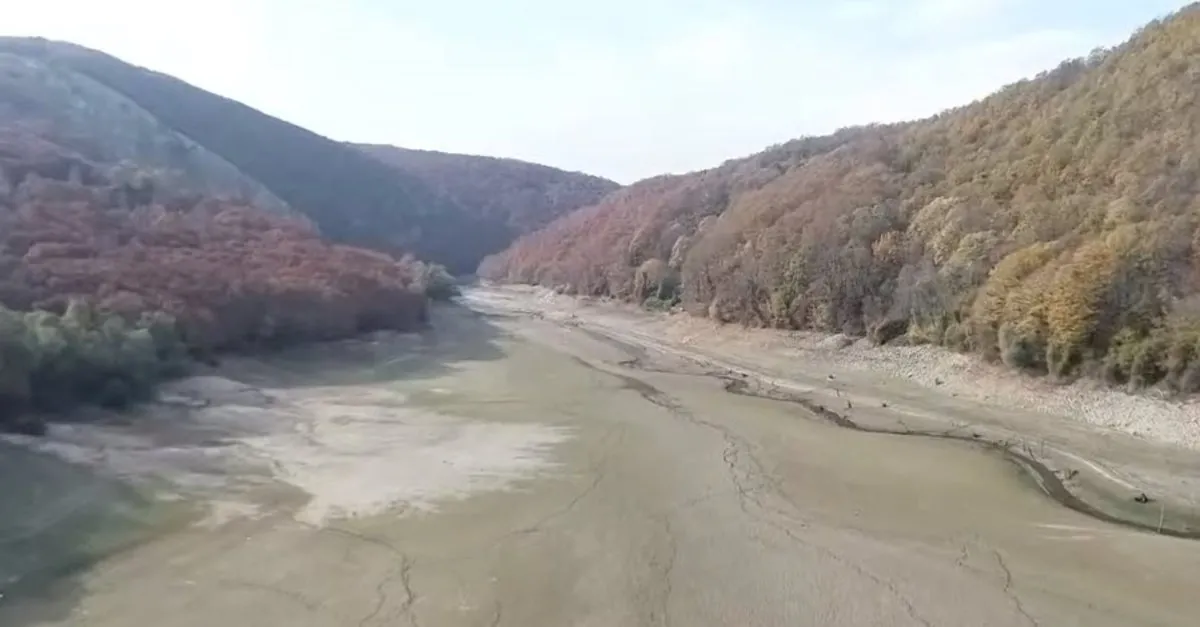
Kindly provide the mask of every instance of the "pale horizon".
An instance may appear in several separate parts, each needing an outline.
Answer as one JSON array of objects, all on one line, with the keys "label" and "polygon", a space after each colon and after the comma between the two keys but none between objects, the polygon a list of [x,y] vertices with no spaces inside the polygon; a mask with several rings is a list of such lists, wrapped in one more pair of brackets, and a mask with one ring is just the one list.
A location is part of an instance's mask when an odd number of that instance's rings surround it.
[{"label": "pale horizon", "polygon": [[276,0],[222,0],[170,8],[148,0],[115,0],[102,6],[83,0],[43,0],[7,9],[0,35],[41,37],[75,43],[178,78],[336,140],[518,159],[610,178],[625,184],[651,176],[704,169],[801,136],[825,134],[846,126],[916,119],[971,102],[1009,84],[1128,38],[1140,25],[1190,4],[1179,0],[1147,0],[1139,3],[1067,0],[1046,8],[1028,0],[844,0],[832,2],[623,0],[592,6],[568,6],[546,0],[517,0],[500,7],[478,0],[438,4],[357,0],[319,8]]}]

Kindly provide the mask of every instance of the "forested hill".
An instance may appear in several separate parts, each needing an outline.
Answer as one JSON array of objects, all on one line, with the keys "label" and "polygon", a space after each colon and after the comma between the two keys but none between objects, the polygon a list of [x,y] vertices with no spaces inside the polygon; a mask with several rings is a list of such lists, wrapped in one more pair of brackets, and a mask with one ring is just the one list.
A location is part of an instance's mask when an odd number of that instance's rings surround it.
[{"label": "forested hill", "polygon": [[55,412],[84,401],[118,407],[147,393],[157,380],[178,373],[186,364],[185,351],[203,355],[221,349],[244,349],[350,336],[358,332],[380,329],[412,330],[427,322],[427,296],[437,275],[420,262],[326,242],[305,222],[226,200],[178,193],[145,176],[133,181],[112,181],[103,167],[24,128],[0,126],[0,428],[39,433],[44,426],[30,410]]},{"label": "forested hill", "polygon": [[619,187],[618,183],[603,178],[518,160],[409,149],[386,145],[358,144],[358,148],[377,158],[419,178],[436,192],[486,220],[503,223],[514,237],[537,229],[575,209],[594,204]]},{"label": "forested hill", "polygon": [[506,224],[483,219],[435,192],[418,177],[390,166],[357,150],[163,74],[130,65],[108,55],[74,45],[37,39],[0,38],[0,65],[4,65],[0,124],[38,124],[54,134],[53,139],[98,161],[121,160],[175,170],[205,191],[231,191],[278,209],[287,206],[310,217],[326,236],[389,250],[403,250],[461,271],[471,271],[484,254],[498,250],[510,241]]},{"label": "forested hill", "polygon": [[907,341],[928,341],[977,352],[1019,368],[1066,377],[1088,372],[1139,385],[1161,382],[1182,390],[1200,390],[1200,5],[1194,5],[1148,25],[1122,45],[1009,86],[981,101],[916,122],[849,129],[830,136],[796,140],[708,171],[640,182],[550,224],[481,265],[485,276],[668,305],[678,299],[690,312],[755,325],[868,333],[883,342],[900,333]]}]

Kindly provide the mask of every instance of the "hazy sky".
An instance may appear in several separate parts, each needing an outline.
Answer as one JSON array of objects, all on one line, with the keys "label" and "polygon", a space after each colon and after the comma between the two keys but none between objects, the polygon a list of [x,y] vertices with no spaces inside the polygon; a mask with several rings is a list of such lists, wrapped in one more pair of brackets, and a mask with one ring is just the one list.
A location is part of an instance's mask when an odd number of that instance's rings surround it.
[{"label": "hazy sky", "polygon": [[1119,43],[1141,24],[1187,4],[1184,0],[511,0],[189,0],[0,0],[0,34],[35,35],[72,41],[175,76],[336,139],[520,158],[603,175],[625,182],[659,173],[695,170],[801,135],[824,133],[849,124],[907,119],[966,102],[1098,46]]}]

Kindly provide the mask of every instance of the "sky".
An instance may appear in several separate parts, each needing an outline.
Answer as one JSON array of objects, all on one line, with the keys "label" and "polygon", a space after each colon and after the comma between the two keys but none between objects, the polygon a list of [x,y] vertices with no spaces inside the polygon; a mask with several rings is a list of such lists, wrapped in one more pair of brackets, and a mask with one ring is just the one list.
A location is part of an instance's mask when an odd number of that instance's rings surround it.
[{"label": "sky", "polygon": [[0,35],[30,35],[74,42],[183,79],[334,139],[524,159],[628,182],[658,174],[703,169],[799,136],[827,133],[847,125],[912,119],[972,101],[1008,83],[1054,67],[1062,60],[1121,42],[1143,24],[1186,5],[1184,0],[735,0],[325,0],[105,0],[0,0]]}]

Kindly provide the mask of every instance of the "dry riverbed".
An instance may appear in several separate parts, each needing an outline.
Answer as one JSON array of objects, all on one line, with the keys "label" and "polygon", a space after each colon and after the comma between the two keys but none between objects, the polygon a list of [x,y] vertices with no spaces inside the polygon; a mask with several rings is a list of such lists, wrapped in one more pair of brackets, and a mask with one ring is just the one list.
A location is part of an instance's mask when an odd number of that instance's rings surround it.
[{"label": "dry riverbed", "polygon": [[794,360],[726,338],[681,338],[677,321],[511,289],[472,291],[466,304],[436,311],[434,330],[409,336],[384,335],[252,359],[231,359],[211,373],[175,384],[154,404],[123,420],[59,426],[44,440],[11,438],[0,459],[0,593],[0,625],[476,625],[482,626],[752,625],[1195,625],[1200,546],[1194,534],[1200,457],[1194,452],[972,397],[832,361]]}]

